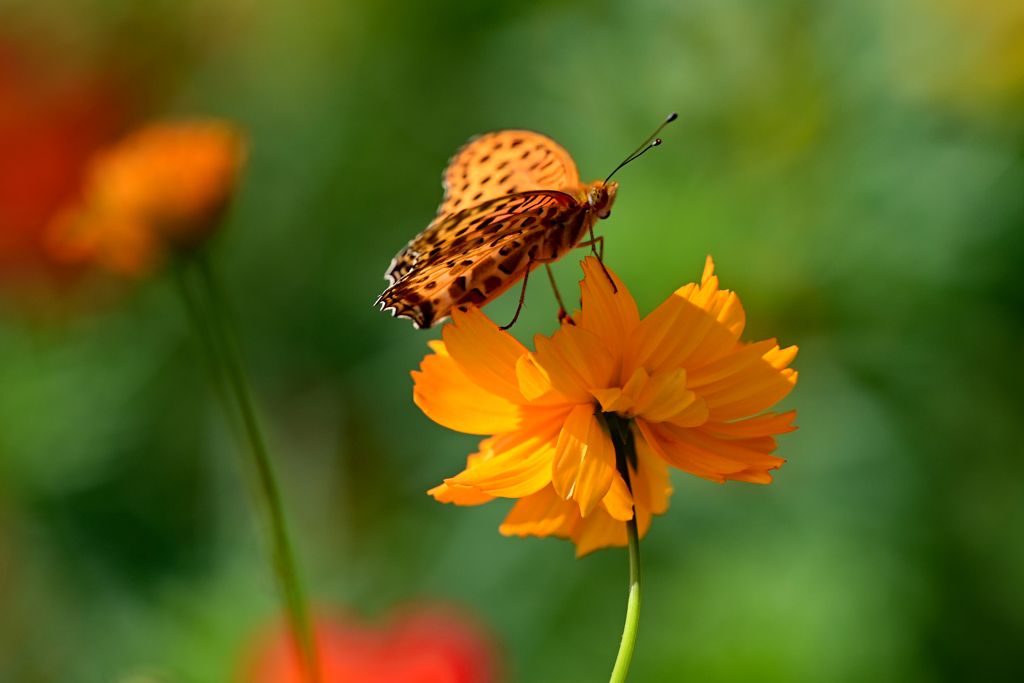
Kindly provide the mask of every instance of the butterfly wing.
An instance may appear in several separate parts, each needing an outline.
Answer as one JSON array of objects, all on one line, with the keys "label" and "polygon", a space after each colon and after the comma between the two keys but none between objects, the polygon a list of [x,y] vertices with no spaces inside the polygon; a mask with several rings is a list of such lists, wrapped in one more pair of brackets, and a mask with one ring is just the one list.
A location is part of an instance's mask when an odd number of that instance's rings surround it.
[{"label": "butterfly wing", "polygon": [[580,181],[576,166],[568,152],[555,141],[539,133],[521,130],[505,130],[485,134],[472,139],[453,156],[443,175],[444,197],[438,211],[438,217],[448,215],[493,198],[514,193],[545,189],[567,191],[577,187]]},{"label": "butterfly wing", "polygon": [[572,194],[580,185],[577,167],[568,152],[555,141],[539,133],[521,130],[506,130],[484,134],[471,140],[452,157],[443,175],[444,196],[434,221],[394,258],[385,276],[392,285],[412,270],[419,255],[434,249],[439,236],[437,232],[444,229],[450,217],[513,194],[542,190],[553,190]]},{"label": "butterfly wing", "polygon": [[396,317],[410,317],[418,328],[429,327],[449,316],[452,308],[469,305],[481,306],[501,294],[539,263],[558,258],[561,241],[555,231],[567,229],[578,234],[587,217],[587,206],[568,194],[550,191],[533,191],[501,197],[444,218],[430,237],[437,237],[436,241],[423,240],[424,252],[416,252],[412,267],[377,299],[385,310],[391,309]]}]

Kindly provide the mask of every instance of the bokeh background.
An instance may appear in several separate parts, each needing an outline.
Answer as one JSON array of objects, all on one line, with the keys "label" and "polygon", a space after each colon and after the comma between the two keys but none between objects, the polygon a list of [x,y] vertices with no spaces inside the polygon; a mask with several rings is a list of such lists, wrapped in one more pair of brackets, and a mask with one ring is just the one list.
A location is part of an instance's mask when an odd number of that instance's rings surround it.
[{"label": "bokeh background", "polygon": [[[275,588],[240,464],[170,277],[130,283],[51,266],[38,248],[41,225],[73,191],[90,151],[150,118],[218,115],[237,121],[251,136],[250,164],[227,227],[211,247],[227,285],[281,478],[304,576],[316,601],[372,621],[411,601],[444,601],[475,615],[501,646],[506,681],[603,681],[610,671],[624,617],[628,563],[624,550],[605,550],[577,562],[568,541],[504,538],[496,532],[510,501],[470,509],[439,505],[424,492],[460,470],[477,440],[436,426],[413,405],[410,375],[439,331],[419,331],[373,308],[389,258],[434,216],[446,159],[472,134],[515,126],[543,131],[570,149],[586,181],[604,176],[672,110],[680,113],[659,148],[624,170],[614,216],[600,225],[608,259],[647,313],[679,285],[698,279],[707,253],[747,309],[747,337],[800,345],[800,383],[780,407],[798,409],[799,431],[779,438],[786,464],[771,485],[717,485],[674,471],[672,505],[643,542],[645,599],[631,681],[963,681],[1024,679],[1024,85],[1024,6],[1017,0],[690,0],[621,0],[490,3],[464,1],[1,0],[0,22],[0,681],[120,681],[144,674],[180,683],[234,681],[247,643],[278,612]],[[546,285],[537,284],[514,331],[522,339],[555,329],[555,305]],[[565,292],[581,277],[575,258],[554,269]],[[500,322],[515,310],[511,294],[487,309]]]}]

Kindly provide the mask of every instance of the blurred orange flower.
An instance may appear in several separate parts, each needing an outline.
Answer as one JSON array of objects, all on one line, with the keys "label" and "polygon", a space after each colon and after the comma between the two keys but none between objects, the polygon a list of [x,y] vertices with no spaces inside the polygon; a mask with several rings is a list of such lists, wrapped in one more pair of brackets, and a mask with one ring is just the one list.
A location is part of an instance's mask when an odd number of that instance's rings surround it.
[{"label": "blurred orange flower", "polygon": [[93,263],[107,270],[128,275],[140,275],[149,272],[169,250],[188,251],[200,246],[214,231],[234,192],[245,155],[245,146],[241,132],[227,121],[205,120],[180,123],[158,123],[142,128],[116,144],[97,153],[89,166],[79,201],[67,207],[54,218],[49,229],[49,245],[54,256],[66,262]]},{"label": "blurred orange flower", "polygon": [[[322,683],[493,683],[498,680],[494,650],[489,636],[482,628],[446,609],[421,609],[399,619],[388,628],[368,628],[338,617],[318,619],[315,625]],[[241,680],[245,683],[303,683],[303,670],[289,629],[283,624],[273,632],[263,637],[246,665]]]},{"label": "blurred orange flower", "polygon": [[[781,349],[774,339],[748,344],[739,341],[746,317],[736,293],[720,289],[709,256],[700,284],[686,284],[643,320],[625,285],[591,256],[583,262],[582,310],[550,337],[535,336],[536,353],[528,350],[476,308],[455,312],[440,341],[430,343],[435,353],[426,357],[414,375],[414,402],[433,420],[456,431],[489,436],[468,459],[466,470],[428,492],[439,501],[471,506],[499,497],[520,498],[499,530],[506,535],[555,536],[574,540],[578,557],[603,547],[627,545],[625,522],[632,518],[634,504],[641,536],[646,533],[653,515],[665,512],[671,492],[667,464],[718,483],[729,479],[767,484],[784,460],[771,455],[777,445],[773,435],[792,431],[795,413],[762,413],[788,394],[798,379],[790,365],[798,348]],[[620,474],[609,430],[622,425],[622,439],[634,441],[637,460],[629,463],[632,492]]]}]

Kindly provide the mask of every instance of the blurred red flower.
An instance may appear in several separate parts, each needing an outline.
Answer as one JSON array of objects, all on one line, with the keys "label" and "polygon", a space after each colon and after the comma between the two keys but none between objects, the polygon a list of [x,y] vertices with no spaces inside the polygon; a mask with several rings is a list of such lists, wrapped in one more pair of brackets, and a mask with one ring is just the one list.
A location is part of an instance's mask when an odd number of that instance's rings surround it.
[{"label": "blurred red flower", "polygon": [[[322,683],[493,683],[498,681],[495,648],[490,635],[478,624],[447,608],[430,607],[404,613],[385,626],[368,626],[345,617],[320,615],[315,621]],[[299,655],[286,622],[282,621],[259,639],[245,663],[241,683],[304,683]]]},{"label": "blurred red flower", "polygon": [[54,212],[77,193],[86,163],[94,151],[122,131],[131,117],[128,94],[114,85],[115,79],[94,71],[50,68],[26,57],[0,35],[0,286],[23,288],[69,270],[50,259],[43,245],[45,228]]}]

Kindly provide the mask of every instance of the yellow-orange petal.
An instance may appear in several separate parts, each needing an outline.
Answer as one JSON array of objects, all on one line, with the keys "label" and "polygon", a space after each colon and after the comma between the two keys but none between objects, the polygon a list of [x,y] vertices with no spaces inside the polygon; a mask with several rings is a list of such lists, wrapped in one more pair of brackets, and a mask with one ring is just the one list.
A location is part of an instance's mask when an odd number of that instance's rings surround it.
[{"label": "yellow-orange petal", "polygon": [[594,408],[591,404],[575,405],[565,420],[557,440],[552,473],[552,483],[556,492],[564,499],[571,499],[584,454],[589,446],[588,442],[591,426],[591,422],[594,418]]},{"label": "yellow-orange petal", "polygon": [[602,266],[601,262],[593,256],[589,256],[581,263],[585,275],[580,284],[582,308],[587,312],[585,320],[576,321],[581,327],[593,333],[599,337],[616,362],[616,375],[621,369],[621,361],[629,339],[640,320],[638,310],[634,300],[625,286],[614,272]]},{"label": "yellow-orange petal", "polygon": [[579,505],[582,516],[586,517],[593,511],[610,489],[615,471],[615,457],[614,448],[609,437],[602,429],[594,413],[594,406],[588,404],[574,407],[565,422],[556,445],[552,473],[552,482],[557,493],[565,499],[573,498]]},{"label": "yellow-orange petal", "polygon": [[553,442],[532,438],[510,449],[471,466],[455,477],[444,480],[450,486],[469,486],[496,497],[508,497],[517,498],[532,494],[548,485],[551,481],[552,461],[555,451]]},{"label": "yellow-orange petal", "polygon": [[766,471],[780,467],[785,461],[768,453],[775,448],[774,440],[769,437],[755,437],[747,439],[720,438],[699,428],[689,429],[676,427],[668,423],[650,424],[638,419],[637,423],[647,442],[658,456],[673,466],[701,477],[722,483],[727,479],[765,483],[772,480]]},{"label": "yellow-orange petal", "polygon": [[701,279],[701,284],[705,285],[709,279],[713,276],[714,272],[714,264],[711,255],[707,255],[705,264]]},{"label": "yellow-orange petal", "polygon": [[634,503],[633,496],[621,475],[617,470],[614,474],[612,484],[608,492],[600,502],[600,508],[613,518],[622,521],[629,521],[634,515],[633,507]]},{"label": "yellow-orange petal", "polygon": [[575,326],[567,325],[554,333],[550,339],[539,335],[535,336],[536,353],[535,360],[544,369],[555,388],[571,402],[584,403],[592,401],[592,390],[608,388],[612,384],[615,362],[599,337],[593,333]]},{"label": "yellow-orange petal", "polygon": [[633,371],[631,375],[627,380],[622,388],[623,393],[633,398],[635,404],[635,399],[640,395],[650,378],[648,374],[642,367],[638,367]]},{"label": "yellow-orange petal", "polygon": [[745,315],[738,297],[728,290],[719,291],[717,276],[708,276],[700,286],[689,284],[679,289],[642,321],[631,337],[627,350],[624,371],[627,375],[638,367],[644,367],[650,374],[678,367],[695,367],[715,361],[732,351],[745,325]]},{"label": "yellow-orange petal", "polygon": [[749,437],[781,434],[795,431],[798,427],[792,424],[796,417],[796,411],[792,410],[781,414],[769,412],[749,418],[728,422],[707,422],[702,427],[707,431],[727,436],[740,437]]},{"label": "yellow-orange petal", "polygon": [[646,442],[659,457],[670,465],[699,477],[723,484],[727,479],[726,475],[744,470],[746,466],[742,463],[735,462],[691,447],[687,444],[680,444],[663,431],[667,424],[651,424],[639,418],[635,420]]},{"label": "yellow-orange petal", "polygon": [[[718,291],[716,281],[716,288],[706,299],[698,303],[714,317],[714,321],[697,346],[687,353],[667,358],[666,363],[678,362],[694,367],[710,363],[727,354],[739,339],[745,326],[745,312],[737,295],[729,290]],[[711,278],[712,282],[718,278]]]},{"label": "yellow-orange petal", "polygon": [[590,437],[591,441],[580,466],[576,484],[573,490],[573,499],[579,504],[582,517],[588,517],[608,494],[616,476],[614,447],[609,436],[601,428],[595,416],[593,420]]},{"label": "yellow-orange petal", "polygon": [[[415,383],[414,401],[428,417],[442,425],[454,430],[466,433],[485,435],[512,431],[520,424],[522,411],[519,405],[489,391],[470,381],[451,357],[446,352],[426,356],[421,363],[419,372],[415,371],[411,373]],[[434,344],[435,351],[445,347],[439,342]]]},{"label": "yellow-orange petal", "polygon": [[638,521],[642,522],[643,512],[658,515],[664,514],[668,510],[669,498],[673,492],[667,463],[659,457],[643,437],[638,428],[634,425],[634,441],[637,457],[637,471],[632,478],[635,497],[638,510]]},{"label": "yellow-orange petal", "polygon": [[603,412],[613,412],[625,410],[634,405],[634,400],[621,389],[616,387],[612,387],[607,389],[597,389],[590,391],[600,404]]},{"label": "yellow-orange petal", "polygon": [[[578,506],[572,501],[564,500],[549,486],[518,501],[500,528],[501,534],[522,536],[531,535],[542,537],[551,535],[562,538],[571,538],[576,546],[576,556],[580,557],[602,548],[612,546],[623,546],[627,544],[625,520],[613,517],[607,509],[618,509],[620,505],[609,498],[619,486],[628,491],[620,476],[619,483],[613,484],[612,489],[595,511],[586,518],[581,516]],[[666,465],[655,455],[638,451],[639,470],[630,468],[637,504],[637,514],[640,537],[644,537],[649,529],[652,514],[662,514],[667,508],[667,497],[671,492]],[[627,517],[626,511],[619,508],[619,517]]]},{"label": "yellow-orange petal", "polygon": [[767,353],[778,346],[775,339],[771,339],[751,344],[739,344],[727,355],[711,363],[698,367],[691,368],[687,374],[687,386],[692,389],[704,387],[732,376],[755,363]]},{"label": "yellow-orange petal", "polygon": [[787,367],[797,352],[796,346],[781,350],[776,346],[761,357],[729,376],[700,388],[699,392],[707,401],[710,412],[710,420],[721,422],[750,416],[768,409],[788,394],[796,383],[798,375],[795,371]]},{"label": "yellow-orange petal", "polygon": [[682,427],[695,427],[704,424],[710,416],[710,412],[705,400],[698,396],[693,402],[688,404],[678,412],[668,417],[663,421]]},{"label": "yellow-orange petal", "polygon": [[635,415],[642,416],[647,422],[660,422],[673,418],[693,423],[686,426],[696,426],[707,419],[707,410],[702,399],[686,387],[687,381],[686,372],[680,367],[655,374],[645,383],[631,411]]},{"label": "yellow-orange petal", "polygon": [[494,500],[494,497],[485,493],[473,487],[451,486],[446,483],[442,484],[427,491],[428,495],[430,495],[440,502],[445,503],[452,503],[458,506],[472,506],[482,504]]},{"label": "yellow-orange petal", "polygon": [[442,335],[449,353],[468,379],[482,388],[511,402],[525,402],[520,390],[516,367],[518,358],[529,351],[508,333],[503,331],[480,310],[473,307],[465,312],[455,309],[452,313],[452,321],[444,326]]},{"label": "yellow-orange petal", "polygon": [[[639,535],[641,539],[645,537],[651,525],[652,514],[662,514],[668,509],[668,496],[672,493],[667,465],[643,444],[643,440],[634,429],[637,439],[638,468],[630,467]],[[627,545],[625,521],[610,514],[604,502],[595,512],[586,518],[577,517],[570,536],[576,546],[576,556],[581,557],[601,548]]]},{"label": "yellow-orange petal", "polygon": [[698,324],[706,318],[706,313],[688,301],[689,294],[698,287],[691,283],[680,288],[664,302],[643,318],[631,336],[625,354],[623,372],[624,376],[631,375],[639,368],[646,368],[649,375],[660,362],[660,358],[654,357],[657,351],[671,343],[670,334],[675,332],[674,327],[684,328],[688,323],[690,330],[698,330]]},{"label": "yellow-orange petal", "polygon": [[602,510],[598,510],[589,517],[579,520],[574,526],[570,536],[576,546],[576,557],[580,558],[602,548],[616,546],[625,546],[627,542],[625,522],[614,519]]},{"label": "yellow-orange petal", "polygon": [[745,465],[744,469],[750,468],[764,470],[776,469],[784,463],[784,459],[771,455],[777,446],[775,439],[769,436],[742,438],[722,438],[698,428],[694,429],[677,428],[672,425],[661,425],[662,432],[678,443],[684,443],[708,453],[714,454]]},{"label": "yellow-orange petal", "polygon": [[731,474],[728,478],[733,481],[740,481],[749,483],[766,484],[773,482],[773,477],[768,471],[759,469],[749,468],[738,473]]},{"label": "yellow-orange petal", "polygon": [[545,370],[537,364],[533,353],[528,353],[519,357],[516,364],[516,372],[520,391],[525,399],[533,404],[544,405],[554,405],[567,402],[566,398],[554,388]]},{"label": "yellow-orange petal", "polygon": [[563,538],[568,538],[574,523],[580,517],[577,505],[571,501],[567,501],[558,496],[551,485],[533,494],[520,498],[506,517],[499,529],[500,533],[507,536],[515,535],[520,537],[531,535],[542,537],[553,535]]},{"label": "yellow-orange petal", "polygon": [[497,434],[481,441],[479,446],[480,452],[469,456],[468,467],[510,450],[530,441],[544,442],[556,440],[566,418],[574,406],[570,404],[561,404],[556,406],[537,406],[527,405],[521,407],[521,419],[515,430]]},{"label": "yellow-orange petal", "polygon": [[716,317],[716,322],[706,334],[702,336],[696,346],[687,352],[683,361],[689,368],[705,365],[725,355],[739,339],[746,321],[746,316],[737,296],[728,290],[719,290],[718,276],[714,274],[715,266],[710,255],[705,263],[705,270],[700,277],[700,288],[690,294],[690,300]]},{"label": "yellow-orange petal", "polygon": [[428,340],[427,343],[428,347],[438,355],[444,356],[448,356],[450,355],[447,350],[447,348],[442,340]]},{"label": "yellow-orange petal", "polygon": [[753,393],[741,398],[734,397],[727,402],[712,407],[709,401],[710,418],[716,421],[726,421],[736,419],[761,412],[773,406],[788,395],[798,381],[798,372],[787,368],[776,378],[765,380],[765,385],[757,387],[757,391],[753,392],[754,386],[748,388]]}]

